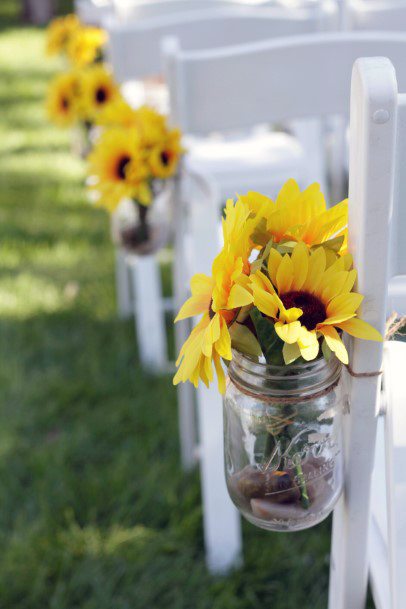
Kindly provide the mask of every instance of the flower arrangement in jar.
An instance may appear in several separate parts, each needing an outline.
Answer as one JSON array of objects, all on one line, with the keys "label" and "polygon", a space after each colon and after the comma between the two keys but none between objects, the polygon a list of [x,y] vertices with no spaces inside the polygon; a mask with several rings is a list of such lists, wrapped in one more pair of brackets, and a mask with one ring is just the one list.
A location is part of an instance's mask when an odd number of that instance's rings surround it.
[{"label": "flower arrangement in jar", "polygon": [[183,151],[181,144],[181,134],[179,130],[170,128],[165,117],[151,107],[143,106],[134,111],[122,98],[118,99],[100,114],[97,122],[103,126],[101,135],[96,142],[88,160],[89,187],[95,204],[105,208],[111,213],[116,212],[123,203],[130,203],[130,216],[118,230],[117,238],[126,249],[143,254],[151,253],[164,245],[168,234],[168,228],[165,219],[165,210],[158,210],[160,195],[165,193],[165,185],[176,176]]},{"label": "flower arrangement in jar", "polygon": [[[288,180],[274,201],[254,191],[227,202],[223,224],[224,246],[212,264],[212,276],[197,274],[191,280],[191,296],[179,311],[176,321],[198,315],[202,317],[180,351],[174,383],[191,381],[196,387],[201,379],[207,386],[214,379],[213,364],[217,374],[219,390],[224,394],[225,452],[226,479],[231,498],[247,519],[263,528],[275,530],[300,530],[320,522],[331,512],[341,492],[343,480],[341,421],[345,401],[340,375],[342,365],[347,365],[349,360],[343,338],[345,334],[368,340],[382,341],[380,333],[360,318],[359,309],[364,296],[354,291],[357,275],[347,248],[348,204],[344,201],[328,209],[319,186],[314,183],[302,192],[294,180]],[[227,380],[221,361],[228,365]]]}]

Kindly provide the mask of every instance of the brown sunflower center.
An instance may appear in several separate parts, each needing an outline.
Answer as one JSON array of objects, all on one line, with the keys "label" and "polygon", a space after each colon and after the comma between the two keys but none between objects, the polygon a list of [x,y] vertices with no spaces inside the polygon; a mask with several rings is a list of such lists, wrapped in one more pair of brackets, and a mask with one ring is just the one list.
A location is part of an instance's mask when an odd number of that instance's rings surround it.
[{"label": "brown sunflower center", "polygon": [[61,100],[61,106],[63,110],[68,110],[69,106],[69,101],[66,97],[62,97]]},{"label": "brown sunflower center", "polygon": [[107,100],[108,94],[107,90],[103,87],[99,87],[96,91],[95,94],[95,98],[97,103],[101,104],[105,102]]},{"label": "brown sunflower center", "polygon": [[160,157],[161,161],[164,166],[168,166],[170,164],[171,156],[169,152],[167,151],[162,151],[160,155]]},{"label": "brown sunflower center", "polygon": [[117,177],[121,180],[125,180],[126,178],[126,168],[131,159],[128,155],[123,155],[119,160],[116,167],[116,173]]},{"label": "brown sunflower center", "polygon": [[319,323],[323,322],[326,318],[326,310],[324,304],[315,296],[306,292],[296,291],[292,291],[285,294],[279,295],[286,309],[292,308],[294,307],[299,308],[303,311],[303,315],[299,319],[302,325],[306,327],[309,330],[313,330],[317,325]]}]

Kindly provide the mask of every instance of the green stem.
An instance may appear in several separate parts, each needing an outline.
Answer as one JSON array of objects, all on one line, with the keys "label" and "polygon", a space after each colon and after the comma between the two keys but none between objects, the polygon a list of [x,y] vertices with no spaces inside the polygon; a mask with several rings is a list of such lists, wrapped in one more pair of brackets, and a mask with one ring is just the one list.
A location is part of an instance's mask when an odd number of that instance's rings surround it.
[{"label": "green stem", "polygon": [[303,509],[308,509],[310,505],[310,502],[307,489],[304,475],[301,463],[295,465],[297,477],[301,494],[301,501]]}]

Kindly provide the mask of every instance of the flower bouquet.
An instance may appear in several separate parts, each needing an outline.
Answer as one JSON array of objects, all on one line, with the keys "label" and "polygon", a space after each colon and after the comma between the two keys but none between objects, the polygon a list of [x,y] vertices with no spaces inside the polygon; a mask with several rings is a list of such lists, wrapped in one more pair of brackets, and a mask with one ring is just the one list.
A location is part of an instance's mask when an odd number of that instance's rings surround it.
[{"label": "flower bouquet", "polygon": [[[168,223],[166,210],[163,208],[168,180],[173,179],[177,172],[182,152],[180,130],[170,129],[164,116],[146,105],[134,111],[123,99],[118,99],[99,116],[99,124],[104,125],[103,130],[88,160],[89,187],[92,193],[95,204],[103,207],[112,213],[117,211],[119,222],[116,238],[126,249],[142,254],[152,253],[164,245],[168,236]],[[123,207],[128,213],[120,217]]]},{"label": "flower bouquet", "polygon": [[[348,364],[348,354],[342,338],[345,333],[359,338],[381,341],[381,335],[357,315],[363,296],[354,291],[357,276],[347,249],[347,200],[328,209],[319,187],[316,183],[301,192],[295,180],[289,180],[280,191],[275,201],[254,191],[227,202],[223,223],[224,247],[213,262],[211,277],[199,273],[191,279],[191,296],[179,313],[176,321],[198,315],[203,315],[180,351],[174,383],[190,381],[196,386],[201,379],[207,386],[213,379],[213,362],[217,374],[220,393],[224,393],[225,449],[226,478],[231,498],[247,519],[261,527],[274,530],[299,530],[320,522],[331,512],[342,490],[341,419],[345,401],[340,377],[341,367]],[[221,360],[228,364],[228,376],[226,380]]]},{"label": "flower bouquet", "polygon": [[103,48],[107,40],[107,34],[103,29],[96,27],[83,24],[75,14],[70,14],[65,16],[54,19],[47,28],[46,37],[46,52],[48,56],[60,55],[68,59],[69,63],[76,67],[83,67],[103,60]]}]

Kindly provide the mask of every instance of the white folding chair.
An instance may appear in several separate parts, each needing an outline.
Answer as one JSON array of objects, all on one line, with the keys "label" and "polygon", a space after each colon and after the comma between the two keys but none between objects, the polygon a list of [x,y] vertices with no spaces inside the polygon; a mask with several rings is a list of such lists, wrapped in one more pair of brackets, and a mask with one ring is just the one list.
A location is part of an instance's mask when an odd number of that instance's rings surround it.
[{"label": "white folding chair", "polygon": [[[122,82],[137,80],[162,72],[162,61],[160,51],[160,40],[169,33],[176,34],[188,48],[208,49],[215,45],[229,45],[248,40],[256,40],[271,36],[278,36],[317,31],[319,27],[332,27],[335,14],[333,10],[307,11],[294,11],[294,17],[284,9],[247,9],[235,8],[199,10],[125,23],[114,17],[106,21],[105,26],[109,34],[109,56],[116,78]],[[312,131],[308,126],[296,125],[304,133],[307,142],[312,135],[314,144],[313,153],[306,158],[295,138],[283,133],[258,137],[239,137],[228,142],[213,140],[206,142],[189,142],[187,147],[195,149],[195,161],[200,168],[201,163],[222,166],[222,177],[217,173],[217,179],[211,190],[218,193],[217,200],[221,201],[229,192],[234,192],[237,185],[236,176],[240,185],[242,175],[246,175],[246,183],[262,183],[265,189],[280,184],[292,174],[307,180],[307,173],[314,174],[322,180],[323,170],[318,125]],[[179,391],[179,403],[182,463],[186,470],[195,463],[196,457],[192,429],[193,423],[190,406],[192,392],[190,387],[182,387]],[[123,256],[122,252],[118,250],[116,276],[121,316],[127,316],[133,305],[136,313],[139,308],[136,301],[131,305],[130,295],[138,290],[128,285],[129,274],[127,267],[131,266],[134,285],[139,284],[138,272],[140,267],[133,256]],[[176,309],[187,295],[186,273],[181,270],[187,256],[175,245],[174,283]],[[188,328],[186,323],[176,327],[176,343],[178,351],[187,336]],[[183,219],[178,217],[175,222],[176,234],[182,234]],[[157,349],[155,360],[160,362],[158,350],[162,348],[162,341],[158,339],[147,344],[155,344]],[[163,308],[157,308],[156,312],[159,317],[153,327],[160,329]],[[141,354],[142,334],[145,327],[143,323],[138,331]],[[315,171],[307,170],[311,162]],[[165,336],[159,330],[159,336]]]},{"label": "white folding chair", "polygon": [[[358,57],[384,55],[390,56],[398,69],[399,78],[406,83],[406,35],[371,33],[334,33],[262,42],[228,49],[216,49],[204,52],[185,52],[171,48],[166,57],[168,81],[170,88],[173,120],[187,132],[207,133],[250,126],[254,121],[274,122],[333,115],[349,115],[350,77],[353,63]],[[205,523],[216,522],[212,529],[205,527],[205,537],[209,567],[213,570],[220,567],[215,560],[218,529],[222,532],[222,552],[227,542],[229,550],[228,561],[220,566],[231,565],[239,556],[237,539],[239,532],[227,495],[222,470],[221,399],[214,388],[207,390],[203,385],[197,392],[201,427],[200,446]],[[193,272],[209,272],[210,263],[218,249],[218,229],[217,205],[209,196],[203,197],[204,184],[213,195],[215,176],[206,174],[186,159],[186,176],[189,181],[199,178],[199,195],[191,202],[190,194],[186,203],[190,210],[193,251]],[[368,524],[359,523],[361,547],[366,539]],[[253,189],[261,189],[262,185],[252,178],[251,183],[242,185]],[[229,91],[238,91],[238,96],[230,96]],[[354,607],[349,603],[345,609]]]},{"label": "white folding chair", "polygon": [[101,26],[103,20],[114,12],[112,0],[74,0],[74,8],[75,12],[83,23],[97,26]]}]

